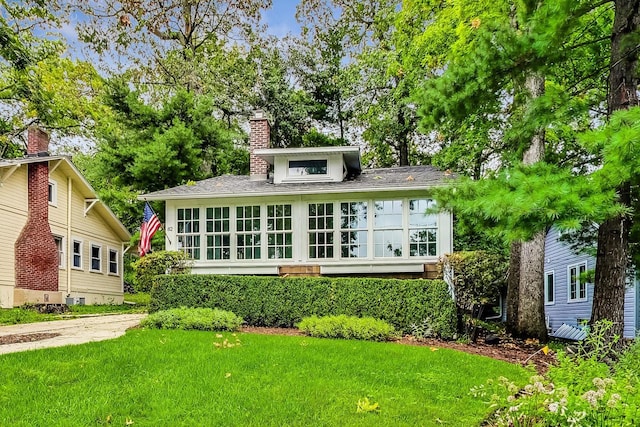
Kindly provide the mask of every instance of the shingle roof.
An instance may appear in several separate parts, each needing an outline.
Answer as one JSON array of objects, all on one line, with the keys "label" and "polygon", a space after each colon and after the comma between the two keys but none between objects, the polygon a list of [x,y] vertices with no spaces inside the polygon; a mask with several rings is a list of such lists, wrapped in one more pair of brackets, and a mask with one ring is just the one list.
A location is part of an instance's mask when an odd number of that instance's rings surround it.
[{"label": "shingle roof", "polygon": [[140,196],[140,198],[155,200],[228,197],[238,195],[247,196],[336,193],[349,192],[415,190],[436,187],[444,184],[453,177],[452,173],[439,170],[432,166],[408,166],[400,167],[363,170],[361,174],[353,179],[340,182],[311,182],[273,184],[270,180],[250,180],[250,176],[225,175],[203,180],[191,185],[184,185],[150,193]]}]

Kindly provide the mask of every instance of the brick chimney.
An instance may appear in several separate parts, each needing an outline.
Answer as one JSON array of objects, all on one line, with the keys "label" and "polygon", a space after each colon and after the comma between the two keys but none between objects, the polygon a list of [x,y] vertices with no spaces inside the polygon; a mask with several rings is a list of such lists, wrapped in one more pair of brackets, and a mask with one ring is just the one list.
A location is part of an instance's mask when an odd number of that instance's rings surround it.
[{"label": "brick chimney", "polygon": [[254,155],[254,149],[269,148],[270,134],[270,126],[265,114],[262,110],[258,110],[254,112],[254,116],[250,120],[250,180],[266,180],[269,169],[269,165],[265,160]]},{"label": "brick chimney", "polygon": [[[51,231],[48,219],[49,199],[49,175],[48,160],[28,164],[28,215],[27,222],[15,243],[15,258],[16,288],[46,291],[58,291],[58,250]],[[41,157],[47,155],[49,137],[44,131],[31,127],[28,131],[27,146],[27,156],[32,157]]]}]

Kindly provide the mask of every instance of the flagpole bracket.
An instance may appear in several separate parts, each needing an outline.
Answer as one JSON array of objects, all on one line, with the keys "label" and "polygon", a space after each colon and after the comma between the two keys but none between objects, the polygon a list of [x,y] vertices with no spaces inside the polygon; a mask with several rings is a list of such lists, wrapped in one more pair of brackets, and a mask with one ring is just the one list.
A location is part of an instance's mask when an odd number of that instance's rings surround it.
[{"label": "flagpole bracket", "polygon": [[91,210],[94,206],[99,200],[100,199],[85,199],[85,203],[84,216],[86,217]]}]

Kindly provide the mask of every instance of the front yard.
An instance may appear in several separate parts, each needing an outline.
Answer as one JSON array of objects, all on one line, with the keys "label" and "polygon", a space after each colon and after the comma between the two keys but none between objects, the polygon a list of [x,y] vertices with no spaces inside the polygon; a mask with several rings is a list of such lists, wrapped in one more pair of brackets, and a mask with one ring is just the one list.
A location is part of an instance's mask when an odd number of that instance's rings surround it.
[{"label": "front yard", "polygon": [[469,394],[471,388],[503,374],[524,384],[530,373],[517,366],[452,350],[359,341],[317,339],[299,336],[280,336],[239,333],[235,335],[193,331],[133,330],[120,339],[83,345],[0,356],[0,425],[35,426],[133,425],[138,426],[249,425],[391,425],[479,425],[487,414],[487,404]]}]

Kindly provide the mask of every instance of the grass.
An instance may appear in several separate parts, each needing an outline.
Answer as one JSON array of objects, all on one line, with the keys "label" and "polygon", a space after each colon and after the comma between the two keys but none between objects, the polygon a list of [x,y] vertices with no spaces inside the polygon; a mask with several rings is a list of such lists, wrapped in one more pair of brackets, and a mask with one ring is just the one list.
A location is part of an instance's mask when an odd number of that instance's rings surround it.
[{"label": "grass", "polygon": [[114,313],[135,313],[146,312],[148,307],[150,297],[149,294],[140,293],[136,294],[125,294],[125,301],[134,302],[136,305],[126,304],[117,305],[115,304],[91,305],[75,305],[69,306],[69,311],[62,315],[58,314],[40,313],[32,308],[24,308],[0,309],[0,325],[6,325],[30,323],[46,321],[59,320],[64,318],[75,317],[82,315]]},{"label": "grass", "polygon": [[[105,425],[124,426],[130,420],[135,427],[152,426],[237,425],[248,426],[304,425],[323,426],[479,425],[487,412],[487,405],[469,395],[469,389],[502,374],[523,383],[530,374],[520,367],[482,357],[450,350],[385,343],[247,334],[234,335],[197,331],[135,330],[116,340],[0,356],[0,425],[23,426],[88,426]],[[225,339],[232,343],[239,339],[242,346],[221,345]],[[356,412],[360,402],[360,408],[380,408],[369,412]]]}]

